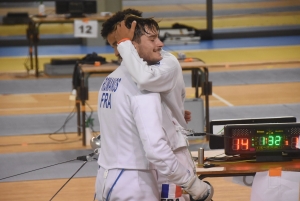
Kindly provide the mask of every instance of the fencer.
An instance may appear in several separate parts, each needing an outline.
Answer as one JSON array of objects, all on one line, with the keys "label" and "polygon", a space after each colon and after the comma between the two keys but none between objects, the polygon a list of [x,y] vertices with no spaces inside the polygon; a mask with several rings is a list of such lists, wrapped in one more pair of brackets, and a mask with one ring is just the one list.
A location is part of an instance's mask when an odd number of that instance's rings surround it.
[{"label": "fencer", "polygon": [[[159,140],[154,145],[168,151],[170,157],[163,158],[160,153],[148,153],[147,145],[150,147],[154,144],[144,144],[144,140],[140,141],[138,135],[143,135],[143,127],[147,121],[140,121],[133,115],[139,113],[130,114],[134,109],[128,111],[128,106],[133,107],[134,99],[129,97],[135,97],[134,95],[142,93],[136,86],[122,62],[121,66],[108,77],[106,78],[101,87],[99,95],[98,112],[101,128],[101,147],[101,153],[98,160],[100,167],[97,179],[97,198],[102,201],[102,197],[106,199],[110,194],[112,197],[117,196],[110,193],[109,189],[116,189],[117,184],[121,185],[125,178],[129,178],[128,182],[135,182],[130,177],[140,173],[143,169],[145,174],[139,174],[142,176],[148,175],[148,184],[145,189],[148,189],[151,193],[153,200],[157,200],[160,195],[156,194],[151,184],[155,185],[155,171],[149,161],[155,164],[156,168],[170,180],[179,185],[183,186],[194,198],[207,197],[208,200],[213,193],[212,187],[202,182],[190,171],[179,163],[167,142],[168,142],[167,136],[163,131],[161,125],[157,124],[157,119],[155,126],[150,124],[149,128],[152,134],[151,127],[156,134],[156,130],[160,130]],[[136,157],[122,157],[122,151],[136,155]],[[147,193],[142,195],[147,197],[135,197],[147,200],[152,200]],[[136,191],[129,192],[127,188],[127,194],[135,194],[129,196],[139,196]],[[110,43],[113,46],[118,46],[132,41],[121,41],[119,45]],[[167,107],[162,107],[163,115],[169,115],[166,111]],[[116,186],[106,184],[113,180],[116,182]],[[158,59],[157,61],[161,60],[160,53],[154,55]],[[169,164],[175,164],[177,165],[168,167],[168,161],[173,161]],[[124,186],[120,189],[114,190],[115,193],[123,190]],[[132,144],[127,142],[133,142],[132,139],[137,140],[137,143]],[[184,170],[185,174],[181,175],[179,169]],[[112,119],[116,121],[114,125],[110,125]],[[151,114],[150,111],[158,111],[152,108],[148,113]],[[150,118],[149,115],[145,115],[145,119]],[[155,118],[162,121],[165,118]],[[144,159],[137,162],[137,158]],[[115,197],[122,200],[126,198]],[[135,129],[134,124],[140,129]],[[109,176],[116,173],[115,177]],[[142,111],[141,107],[136,111]],[[142,188],[144,185],[136,185]],[[141,113],[146,114],[148,111]],[[116,179],[109,180],[113,177]],[[198,188],[193,189],[196,185]],[[143,153],[136,152],[138,150]],[[146,153],[146,158],[143,154]],[[140,123],[142,126],[138,126]]]},{"label": "fencer", "polygon": [[[181,69],[179,65],[174,66],[174,68],[168,68],[170,67],[163,62],[159,69],[165,70],[167,73],[171,73],[172,75],[177,74],[178,76],[170,77],[172,82],[169,82],[170,79],[165,79],[165,76],[154,74],[156,77],[156,81],[158,81],[155,86],[152,83],[154,82],[152,80],[148,81],[148,79],[143,79],[144,83],[144,87],[148,90],[154,87],[157,87],[158,92],[164,92],[168,91],[169,97],[176,97],[174,101],[170,103],[171,107],[179,117],[177,119],[182,119],[183,102],[180,102],[184,97],[185,92]],[[118,12],[104,23],[101,35],[105,38],[113,31],[116,24],[124,20],[126,15],[133,15],[141,17],[142,12],[134,9],[129,8]],[[159,175],[159,182],[160,180],[159,188],[161,192],[162,188],[166,189],[162,194],[166,198],[176,198],[169,195],[175,195],[176,190],[176,186],[170,184],[165,177]],[[169,137],[175,145],[173,148],[179,145],[176,134],[179,134],[173,129],[168,129],[167,126],[175,126],[169,121],[172,113],[164,119],[165,128],[171,136]],[[182,163],[191,166],[190,171],[194,171],[193,168],[193,162],[187,159],[191,157],[189,156],[189,152],[187,152],[187,148],[177,149],[176,154],[183,156],[177,158],[183,160]],[[91,145],[93,149],[98,149],[101,143],[100,139],[100,135],[91,139]],[[172,63],[178,64],[177,59],[172,55],[166,52],[165,52],[163,60],[167,61],[170,59]],[[185,111],[185,120],[189,121],[190,119],[190,113],[187,111]],[[114,46],[115,53],[120,59],[120,54],[119,54],[116,46]],[[186,146],[185,139],[183,139],[183,142],[181,142],[180,146]],[[183,195],[186,199],[184,200],[189,200],[189,196]],[[170,101],[166,101],[167,104],[163,105],[166,107]],[[117,43],[117,40],[111,43]],[[170,62],[167,62],[166,63],[171,65]],[[145,70],[144,73],[148,73]],[[185,121],[181,121],[185,124]],[[150,88],[147,86],[150,85]],[[173,122],[177,122],[176,120]],[[173,191],[172,193],[171,188]],[[164,96],[164,94],[161,95]]]},{"label": "fencer", "polygon": [[[178,160],[188,168],[192,172],[196,173],[194,163],[189,152],[186,134],[189,133],[183,127],[187,127],[184,115],[185,86],[180,65],[177,58],[172,54],[162,50],[163,44],[158,37],[158,32],[155,34],[148,37],[140,38],[144,33],[141,31],[145,25],[144,19],[134,16],[126,16],[126,26],[124,21],[117,26],[116,34],[115,35],[116,41],[126,38],[132,39],[132,43],[127,43],[122,46],[122,48],[118,46],[117,49],[126,67],[140,90],[144,91],[159,92],[161,96],[163,106],[167,112],[163,120],[163,127],[170,140],[171,147]],[[159,186],[160,190],[170,184],[167,178],[159,174]],[[159,62],[151,57],[153,57],[152,51],[161,53],[162,58]],[[133,29],[128,29],[133,21],[136,21],[139,28]],[[179,198],[177,197],[171,197],[164,192],[161,194],[167,198]],[[174,189],[172,193],[174,195],[176,191],[176,187],[171,188]],[[189,197],[183,196],[185,200],[189,200]],[[159,30],[158,24],[155,29]],[[173,130],[175,125],[176,131]]]},{"label": "fencer", "polygon": [[96,180],[96,196],[98,200],[160,200],[160,195],[157,186],[157,170],[163,174],[172,182],[179,185],[195,199],[204,198],[203,200],[210,200],[212,193],[212,189],[208,190],[206,184],[197,179],[197,177],[181,164],[178,161],[168,144],[167,136],[162,128],[162,113],[166,112],[161,105],[160,97],[158,93],[152,93],[144,94],[140,92],[122,64],[115,71],[106,78],[100,89],[98,107],[99,111],[98,115],[101,123],[101,153],[98,159],[99,168]]}]

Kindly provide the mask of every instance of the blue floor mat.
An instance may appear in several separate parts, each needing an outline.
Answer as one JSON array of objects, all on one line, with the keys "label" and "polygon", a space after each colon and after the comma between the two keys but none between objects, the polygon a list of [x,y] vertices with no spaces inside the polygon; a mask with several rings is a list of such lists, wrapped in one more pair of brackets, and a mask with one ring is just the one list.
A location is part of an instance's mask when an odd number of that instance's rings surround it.
[{"label": "blue floor mat", "polygon": [[[168,51],[193,50],[223,49],[226,48],[241,48],[262,47],[283,46],[300,45],[300,36],[284,36],[280,37],[271,37],[251,38],[229,39],[218,39],[207,41],[202,41],[197,44],[177,45],[165,45],[164,49]],[[38,50],[39,56],[45,55],[49,56],[60,55],[79,55],[97,52],[98,54],[113,53],[112,47],[108,46],[102,46],[96,47],[77,45],[65,45],[61,46],[58,45],[54,46],[38,46]],[[28,47],[0,47],[0,57],[28,56]]]}]

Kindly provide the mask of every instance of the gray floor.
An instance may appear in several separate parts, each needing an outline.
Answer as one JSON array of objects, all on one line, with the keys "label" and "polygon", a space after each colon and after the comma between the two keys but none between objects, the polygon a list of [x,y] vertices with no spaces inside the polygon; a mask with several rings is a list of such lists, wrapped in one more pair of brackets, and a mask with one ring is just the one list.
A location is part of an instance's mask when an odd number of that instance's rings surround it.
[{"label": "gray floor", "polygon": [[[84,156],[92,152],[92,150],[74,150],[70,151],[63,151],[41,152],[10,154],[0,154],[0,182],[65,178],[66,180],[72,176],[83,163],[82,161],[74,161],[47,168],[5,179],[3,178],[55,164],[65,162],[74,159],[79,156]],[[0,116],[0,136],[47,133],[53,133],[63,125],[69,113],[61,114],[50,114],[7,116]],[[290,69],[286,69],[251,71],[241,71],[221,73],[210,73],[210,78],[214,86],[233,85],[259,84],[285,82],[300,82],[300,69]],[[287,116],[295,116],[299,122],[300,116],[300,103],[298,104],[264,105],[254,106],[216,107],[210,108],[210,119],[226,119],[245,118],[264,117]],[[0,80],[0,94],[44,93],[59,92],[71,92],[72,88],[71,79],[48,79],[26,80]],[[223,10],[214,10],[214,16],[267,13],[271,12],[300,11],[300,6],[295,7],[273,8],[267,10],[263,9]],[[206,0],[146,0],[124,0],[122,4],[126,6],[135,5],[166,5],[196,3],[205,3]],[[184,11],[176,12],[156,12],[155,13],[145,12],[144,16],[166,17],[171,15],[174,16],[205,16],[205,12]],[[92,177],[96,176],[97,164],[94,160],[86,164],[77,174],[75,177]],[[94,77],[89,79],[90,91],[97,91],[103,80],[101,77]],[[73,117],[65,128],[65,132],[76,132],[76,117]],[[190,124],[190,128],[197,130],[197,122],[203,122],[204,116],[198,115],[193,120],[196,124]],[[190,75],[184,74],[185,81],[187,87],[191,86]],[[245,2],[261,2],[261,0],[235,0],[234,3]],[[234,2],[231,0],[214,0],[214,3],[229,3]],[[199,103],[190,105],[193,111],[199,111]],[[99,130],[99,125],[96,123],[94,130]],[[94,113],[95,122],[98,122],[96,114]]]},{"label": "gray floor", "polygon": [[[243,71],[215,72],[209,74],[209,78],[212,82],[213,86],[234,85],[263,84],[270,83],[296,82],[300,82],[300,68],[288,68],[284,69],[262,70]],[[0,136],[9,135],[53,133],[63,126],[65,121],[70,113],[62,113],[58,114],[17,115],[5,116],[0,116]],[[264,117],[285,116],[294,116],[300,119],[300,103],[298,104],[290,104],[251,106],[220,107],[210,108],[210,120],[219,119]],[[72,89],[71,82],[72,84],[71,78],[61,78],[59,79],[45,79],[23,80],[4,80],[0,81],[0,94],[42,93],[59,92],[70,92]],[[198,122],[203,122],[204,117],[200,112],[204,113],[204,111],[198,109],[203,106],[193,102],[188,108],[192,111],[198,111],[194,114],[194,118],[190,128],[200,132]],[[89,79],[89,91],[97,91],[103,80],[103,77],[93,77]],[[64,127],[66,133],[67,132],[77,132],[76,121],[76,113]],[[94,124],[94,130],[99,132],[99,125],[96,113],[96,110],[91,117],[95,119]],[[187,87],[191,86],[191,79],[190,74],[185,73],[184,76],[185,82]],[[61,134],[64,130],[60,130]]]},{"label": "gray floor", "polygon": [[[80,167],[84,162],[78,160],[67,162],[80,156],[86,156],[92,152],[92,150],[73,150],[69,151],[63,151],[41,152],[24,153],[12,154],[0,154],[0,182],[18,181],[27,180],[37,180],[59,178],[70,178]],[[95,160],[87,163],[74,177],[90,177],[95,176],[98,168],[97,162]],[[30,172],[25,174],[12,177],[11,176],[19,174],[26,172]],[[39,169],[48,166],[52,166],[44,169]],[[62,163],[64,164],[54,165],[58,163]],[[3,179],[7,177],[11,178]]]},{"label": "gray floor", "polygon": [[[60,151],[8,154],[0,154],[0,182],[28,180],[32,180],[62,178],[70,178],[82,164],[82,161],[75,161],[66,163],[14,177],[2,180],[2,178],[28,171],[74,159],[78,156],[86,155],[92,152],[91,150],[76,150],[72,151]],[[0,116],[0,136],[22,135],[25,134],[53,133],[63,125],[69,114],[63,113],[61,114],[52,114]],[[289,82],[300,82],[300,68],[287,68],[285,69],[243,71],[221,72],[210,73],[210,78],[214,86],[231,85],[242,85],[268,83]],[[298,104],[288,104],[268,105],[246,106],[222,107],[214,107],[210,108],[210,120],[221,119],[232,119],[245,118],[266,117],[295,116],[299,123],[300,115],[300,103]],[[0,94],[32,93],[67,92],[72,90],[71,83],[71,79],[50,79],[20,80],[14,81],[4,80],[0,81]],[[201,100],[188,106],[190,110],[195,111],[193,117],[193,123],[189,124],[190,128],[195,130],[204,125],[204,114],[197,114],[203,112],[202,102]],[[96,175],[97,165],[95,161],[87,163],[78,173],[75,177],[87,177]],[[92,77],[89,81],[90,91],[97,91],[103,79],[100,77]],[[65,132],[76,132],[76,114],[68,123],[65,127]],[[186,85],[190,87],[190,74],[184,74]],[[99,130],[99,126],[95,111],[93,117],[95,120],[95,130]],[[205,149],[208,149],[207,144],[205,144]],[[61,129],[60,133],[64,132]]]},{"label": "gray floor", "polygon": [[210,108],[210,112],[211,120],[224,119],[229,119],[250,118],[274,117],[289,116],[293,116],[297,118],[297,122],[299,122],[300,120],[300,103],[298,104],[287,104],[269,105],[247,106],[224,107],[216,107]]},{"label": "gray floor", "polygon": [[[300,82],[300,68],[286,68],[284,69],[256,70],[248,71],[241,71],[219,72],[213,72],[209,73],[209,80],[213,82],[213,86],[230,85],[260,84],[272,83],[293,82]],[[0,94],[13,94],[36,93],[66,92],[72,92],[72,78],[54,78],[52,79],[43,79],[21,80],[0,80]],[[92,77],[88,79],[89,85],[89,91],[98,91],[102,82],[104,78],[102,77]],[[189,73],[184,73],[184,78],[186,87],[191,87],[191,77]]]},{"label": "gray floor", "polygon": [[[69,114],[67,112],[62,114],[49,114],[6,116],[0,116],[0,136],[26,135],[27,134],[50,134],[55,132],[62,127]],[[210,108],[210,120],[223,119],[254,118],[263,117],[269,117],[292,116],[296,117],[299,122],[300,118],[300,103],[298,104],[287,104],[269,105],[247,106],[221,107],[214,107]],[[204,115],[204,110],[200,108],[200,104],[196,103],[191,103],[188,108],[190,111],[194,111],[193,116],[193,121],[189,124],[189,128],[194,130],[202,133],[205,119]],[[77,132],[76,115],[71,118],[69,122],[64,126],[65,132]],[[94,112],[92,116],[94,119],[94,125],[93,129],[98,132],[100,129],[96,112]],[[57,133],[63,133],[63,130],[61,130]],[[199,114],[201,110],[203,114]]]}]

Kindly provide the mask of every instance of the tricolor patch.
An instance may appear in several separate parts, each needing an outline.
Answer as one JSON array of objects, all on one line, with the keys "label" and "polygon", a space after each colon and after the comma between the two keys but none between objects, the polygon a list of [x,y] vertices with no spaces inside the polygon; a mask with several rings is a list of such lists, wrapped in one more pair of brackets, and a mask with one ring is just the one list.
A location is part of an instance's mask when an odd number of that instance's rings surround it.
[{"label": "tricolor patch", "polygon": [[174,184],[162,184],[161,198],[178,198],[182,196],[182,191],[181,187]]}]

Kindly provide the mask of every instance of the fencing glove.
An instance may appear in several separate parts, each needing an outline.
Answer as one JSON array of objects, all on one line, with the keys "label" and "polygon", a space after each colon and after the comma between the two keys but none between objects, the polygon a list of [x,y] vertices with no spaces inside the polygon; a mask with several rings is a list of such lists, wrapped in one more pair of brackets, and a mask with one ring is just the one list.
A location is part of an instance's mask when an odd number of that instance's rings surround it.
[{"label": "fencing glove", "polygon": [[183,189],[193,198],[190,200],[203,201],[210,201],[212,198],[214,193],[214,189],[213,188],[210,184],[209,182],[200,180],[196,175],[193,175],[191,179],[186,183],[183,186],[182,184]]},{"label": "fencing glove", "polygon": [[90,144],[93,150],[97,150],[101,148],[101,135],[96,136],[98,137],[92,137],[90,140]]}]

